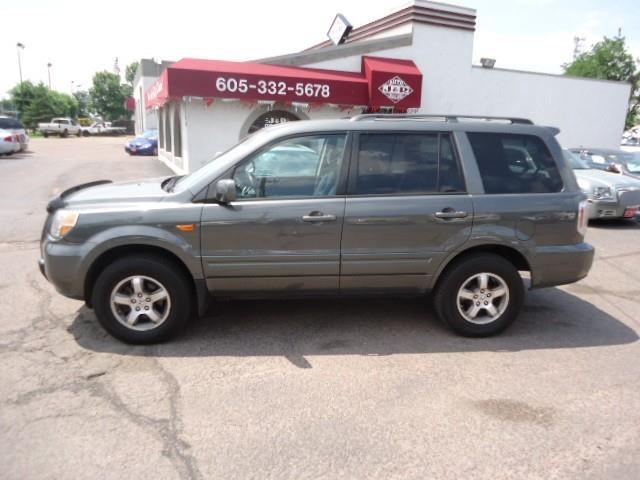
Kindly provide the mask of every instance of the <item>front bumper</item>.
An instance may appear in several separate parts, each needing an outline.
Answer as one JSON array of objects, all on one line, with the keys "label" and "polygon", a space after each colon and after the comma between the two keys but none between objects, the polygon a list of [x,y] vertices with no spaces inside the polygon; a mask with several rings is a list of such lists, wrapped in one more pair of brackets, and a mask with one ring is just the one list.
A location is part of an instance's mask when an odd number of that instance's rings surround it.
[{"label": "front bumper", "polygon": [[57,291],[63,295],[73,299],[84,300],[84,274],[82,268],[82,260],[84,257],[84,245],[72,244],[61,241],[60,242],[45,238],[41,244],[41,256],[38,260],[38,265],[40,270],[43,275],[54,287]]},{"label": "front bumper", "polygon": [[139,147],[135,146],[125,145],[125,151],[130,154],[133,155],[152,155],[154,152],[154,148],[152,145],[143,147]]},{"label": "front bumper", "polygon": [[593,200],[589,200],[587,210],[589,219],[624,218],[633,218],[637,212],[640,203],[631,205],[632,204],[622,204],[616,201]]},{"label": "front bumper", "polygon": [[589,219],[618,218],[634,218],[640,206],[640,190],[618,190],[616,193],[616,200],[603,200],[589,199],[588,204],[587,211]]},{"label": "front bumper", "polygon": [[576,282],[587,276],[592,265],[595,251],[593,246],[587,243],[582,243],[573,245],[547,246],[542,246],[535,248],[534,253],[531,259],[532,277],[532,288],[537,288],[561,285]]}]

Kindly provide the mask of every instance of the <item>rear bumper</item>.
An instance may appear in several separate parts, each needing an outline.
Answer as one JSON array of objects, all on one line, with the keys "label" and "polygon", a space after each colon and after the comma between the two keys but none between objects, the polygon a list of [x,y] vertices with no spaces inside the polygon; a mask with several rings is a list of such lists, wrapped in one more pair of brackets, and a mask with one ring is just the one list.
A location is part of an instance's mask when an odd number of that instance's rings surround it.
[{"label": "rear bumper", "polygon": [[593,246],[587,243],[581,243],[574,245],[550,246],[537,247],[531,260],[532,276],[532,283],[531,288],[539,288],[567,284],[576,282],[587,276],[592,265],[595,251]]}]

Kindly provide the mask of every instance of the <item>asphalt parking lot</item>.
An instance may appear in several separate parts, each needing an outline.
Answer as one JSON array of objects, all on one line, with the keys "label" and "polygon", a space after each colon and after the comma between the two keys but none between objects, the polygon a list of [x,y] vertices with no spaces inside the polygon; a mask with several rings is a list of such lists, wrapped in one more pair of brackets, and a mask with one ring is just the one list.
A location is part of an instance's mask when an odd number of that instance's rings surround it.
[{"label": "asphalt parking lot", "polygon": [[55,293],[37,270],[38,240],[48,198],[57,191],[85,181],[107,178],[115,180],[168,175],[169,171],[152,157],[129,158],[122,149],[123,138],[33,139],[30,153],[0,158],[0,459],[2,478],[182,478],[186,479],[427,478],[594,478],[637,479],[640,475],[640,228],[636,222],[592,223],[587,238],[598,250],[590,277],[575,285],[529,292],[522,316],[503,336],[486,339],[458,338],[438,322],[427,300],[342,300],[227,302],[216,305],[207,318],[196,320],[176,342],[152,347],[131,347],[115,341],[101,330],[90,310]]}]

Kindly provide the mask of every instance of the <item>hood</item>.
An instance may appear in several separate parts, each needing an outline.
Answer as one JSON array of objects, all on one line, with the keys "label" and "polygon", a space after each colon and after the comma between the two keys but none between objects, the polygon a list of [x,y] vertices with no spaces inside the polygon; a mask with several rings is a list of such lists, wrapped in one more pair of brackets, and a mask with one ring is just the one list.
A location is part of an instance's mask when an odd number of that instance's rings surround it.
[{"label": "hood", "polygon": [[129,142],[130,145],[141,146],[148,145],[152,145],[154,144],[158,141],[154,139],[150,139],[143,137],[137,137],[135,138]]},{"label": "hood", "polygon": [[576,178],[581,189],[585,190],[597,186],[601,187],[624,188],[640,188],[640,181],[631,177],[623,175],[595,169],[587,169],[583,170],[579,169],[574,171]]},{"label": "hood", "polygon": [[161,185],[165,178],[160,178],[118,183],[103,183],[96,185],[90,184],[86,186],[81,185],[62,193],[59,198],[64,202],[65,207],[69,208],[85,206],[91,205],[92,206],[117,203],[124,204],[162,201],[169,194],[162,189]]}]

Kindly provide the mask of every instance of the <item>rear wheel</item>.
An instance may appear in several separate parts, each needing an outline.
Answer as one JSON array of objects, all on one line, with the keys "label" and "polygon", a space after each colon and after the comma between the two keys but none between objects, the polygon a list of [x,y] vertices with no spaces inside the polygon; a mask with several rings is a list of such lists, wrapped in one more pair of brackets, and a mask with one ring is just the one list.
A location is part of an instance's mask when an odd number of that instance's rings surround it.
[{"label": "rear wheel", "polygon": [[192,309],[192,298],[189,281],[178,267],[162,258],[151,255],[140,255],[125,257],[111,264],[101,272],[96,281],[92,294],[92,300],[95,312],[99,322],[111,335],[126,343],[139,344],[157,343],[171,338],[178,334],[190,318]]},{"label": "rear wheel", "polygon": [[492,254],[479,254],[463,257],[447,268],[439,282],[434,297],[434,305],[440,318],[461,335],[478,337],[493,335],[502,331],[512,323],[520,312],[524,299],[524,288],[522,280],[516,268],[508,261],[500,256]]},{"label": "rear wheel", "polygon": [[61,132],[60,137],[62,138],[66,138],[68,135],[68,131],[69,130],[65,129]]}]

